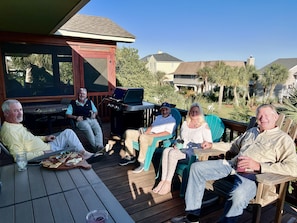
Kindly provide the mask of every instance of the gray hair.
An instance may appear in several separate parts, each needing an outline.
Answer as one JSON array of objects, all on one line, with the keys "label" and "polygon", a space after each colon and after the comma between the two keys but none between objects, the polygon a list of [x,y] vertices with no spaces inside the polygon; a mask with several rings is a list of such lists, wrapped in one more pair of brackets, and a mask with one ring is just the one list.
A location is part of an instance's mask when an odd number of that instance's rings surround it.
[{"label": "gray hair", "polygon": [[275,106],[271,104],[263,104],[259,106],[258,106],[256,110],[256,117],[257,117],[259,113],[262,108],[270,108],[274,114],[278,115],[278,113]]},{"label": "gray hair", "polygon": [[84,91],[86,93],[87,93],[87,89],[85,88],[81,88],[80,87],[79,92]]},{"label": "gray hair", "polygon": [[2,105],[2,109],[3,113],[5,113],[9,111],[10,110],[10,106],[11,104],[20,103],[18,100],[14,99],[9,99],[5,101],[4,101]]}]

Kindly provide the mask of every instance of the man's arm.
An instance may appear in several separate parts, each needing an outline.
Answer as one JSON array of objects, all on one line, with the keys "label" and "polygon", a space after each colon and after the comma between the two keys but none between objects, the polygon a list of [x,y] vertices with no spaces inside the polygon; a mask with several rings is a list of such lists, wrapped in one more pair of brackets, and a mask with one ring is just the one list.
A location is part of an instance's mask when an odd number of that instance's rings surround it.
[{"label": "man's arm", "polygon": [[165,136],[171,134],[169,132],[165,131],[158,133],[153,133],[151,132],[152,126],[148,127],[144,133],[145,134],[152,134],[156,137]]},{"label": "man's arm", "polygon": [[78,118],[78,116],[73,115],[73,108],[71,104],[69,104],[65,113],[66,117],[72,119],[77,120]]},{"label": "man's arm", "polygon": [[274,149],[277,153],[278,160],[274,163],[267,162],[261,163],[261,172],[263,173],[267,172],[279,174],[284,175],[288,175],[292,176],[297,177],[297,159],[296,148],[295,144],[289,135],[286,139],[282,140],[280,144],[280,148],[275,147]]}]

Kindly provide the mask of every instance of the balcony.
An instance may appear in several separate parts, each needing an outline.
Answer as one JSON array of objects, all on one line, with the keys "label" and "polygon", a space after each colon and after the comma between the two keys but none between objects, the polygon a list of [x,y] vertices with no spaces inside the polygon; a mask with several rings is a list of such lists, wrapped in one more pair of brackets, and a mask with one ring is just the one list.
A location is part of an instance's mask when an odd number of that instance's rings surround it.
[{"label": "balcony", "polygon": [[[171,218],[179,215],[183,215],[185,206],[184,199],[179,197],[179,190],[180,182],[178,177],[175,177],[171,193],[161,196],[152,192],[155,182],[155,173],[154,166],[151,165],[149,171],[136,174],[132,173],[133,164],[125,166],[119,166],[118,163],[124,154],[123,147],[123,140],[118,136],[111,135],[111,125],[109,121],[110,112],[105,103],[104,98],[91,98],[98,106],[103,123],[102,124],[103,131],[105,138],[105,142],[112,146],[111,150],[97,162],[92,164],[92,166],[96,173],[121,204],[136,222],[169,222]],[[246,131],[248,123],[244,123],[226,119],[222,119],[226,127],[226,130],[223,137],[223,141],[229,141]],[[202,208],[202,216],[200,222],[216,222],[222,213],[223,209],[222,203],[218,200],[208,206]],[[291,219],[297,219],[296,197],[287,196],[290,203],[285,203],[285,211],[282,220],[283,223],[287,222]],[[262,209],[261,222],[266,223],[273,222],[275,207],[273,204]],[[152,121],[154,117],[154,113],[160,106],[155,104],[155,108],[146,110],[144,117],[144,121],[145,125],[149,125]],[[241,218],[239,222],[244,223],[252,222],[252,215],[250,211],[246,210]],[[59,131],[70,126],[56,126],[58,132]],[[184,119],[187,111],[181,109],[180,111]],[[84,144],[88,144],[84,141],[84,138],[79,135]]]}]

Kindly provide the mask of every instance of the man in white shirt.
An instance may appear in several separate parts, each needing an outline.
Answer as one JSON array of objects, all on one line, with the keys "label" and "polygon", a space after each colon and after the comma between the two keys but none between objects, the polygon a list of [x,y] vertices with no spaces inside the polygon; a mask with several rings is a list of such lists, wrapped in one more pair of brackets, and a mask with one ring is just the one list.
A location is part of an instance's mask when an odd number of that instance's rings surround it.
[{"label": "man in white shirt", "polygon": [[133,170],[134,173],[139,173],[143,171],[144,167],[144,162],[148,146],[152,144],[154,137],[159,137],[168,135],[172,134],[175,128],[176,122],[174,118],[171,114],[171,110],[170,105],[166,102],[162,103],[160,110],[161,114],[162,115],[158,115],[155,120],[150,127],[148,127],[142,134],[140,131],[131,129],[126,130],[125,135],[125,142],[126,154],[119,164],[122,166],[132,163],[136,163],[135,151],[133,147],[133,141],[139,142],[140,146],[138,159],[139,165],[136,169]]}]

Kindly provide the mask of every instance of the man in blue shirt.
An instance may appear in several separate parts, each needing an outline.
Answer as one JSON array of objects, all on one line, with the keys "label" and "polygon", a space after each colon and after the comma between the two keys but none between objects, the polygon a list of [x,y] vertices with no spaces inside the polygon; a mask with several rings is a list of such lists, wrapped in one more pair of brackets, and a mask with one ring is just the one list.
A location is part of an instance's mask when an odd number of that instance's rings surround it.
[{"label": "man in blue shirt", "polygon": [[[146,153],[148,149],[148,146],[152,144],[154,137],[166,136],[167,135],[172,134],[175,128],[176,122],[174,118],[171,114],[171,110],[170,106],[167,102],[163,102],[160,108],[161,114],[157,116],[151,126],[146,129],[142,132],[138,130],[130,129],[125,130],[125,144],[126,154],[124,158],[120,161],[119,165],[123,166],[127,165],[131,163],[135,163],[136,161],[135,151],[133,147],[133,141],[136,142],[138,141],[140,146],[139,155],[137,159],[139,163],[139,166],[133,170],[133,173],[138,173],[142,172],[144,168],[144,164]],[[142,127],[140,130],[144,130]]]}]

